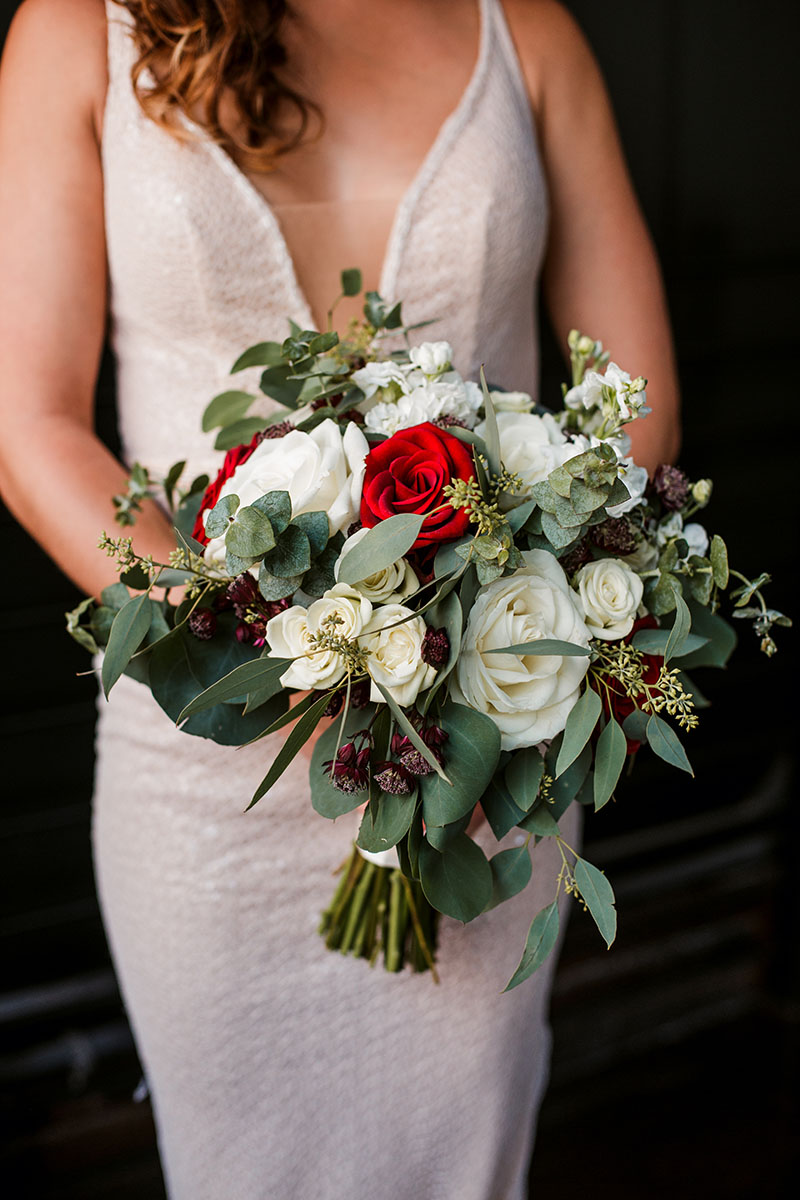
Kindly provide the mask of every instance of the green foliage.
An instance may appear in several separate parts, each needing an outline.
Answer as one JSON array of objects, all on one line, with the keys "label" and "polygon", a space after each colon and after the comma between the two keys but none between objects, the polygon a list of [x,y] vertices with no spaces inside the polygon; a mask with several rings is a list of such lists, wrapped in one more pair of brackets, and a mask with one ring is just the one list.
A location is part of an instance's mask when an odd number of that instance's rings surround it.
[{"label": "green foliage", "polygon": [[424,517],[413,514],[392,516],[367,531],[366,535],[343,556],[339,569],[339,578],[342,583],[355,584],[394,564],[410,549],[418,537]]},{"label": "green foliage", "polygon": [[587,685],[568,716],[555,769],[555,776],[559,777],[575,760],[587,744],[596,726],[602,712],[602,702],[597,692]]},{"label": "green foliage", "polygon": [[231,369],[231,375],[252,367],[261,367],[279,364],[283,357],[280,343],[274,342],[262,342],[250,348],[238,357]]},{"label": "green foliage", "polygon": [[729,576],[729,570],[727,550],[725,543],[719,535],[715,534],[711,540],[709,557],[713,573],[714,584],[723,589],[728,586]]},{"label": "green foliage", "polygon": [[244,662],[217,680],[195,696],[177,717],[178,724],[195,714],[225,702],[245,703],[250,695],[257,691],[262,703],[281,690],[280,677],[289,667],[291,660],[279,659],[262,656],[257,659]]},{"label": "green foliage", "polygon": [[594,805],[596,811],[603,807],[612,796],[626,760],[627,752],[627,744],[624,732],[614,717],[610,716],[598,740],[595,753],[594,774]]},{"label": "green foliage", "polygon": [[646,729],[647,741],[654,752],[666,762],[684,771],[693,776],[693,771],[679,738],[671,726],[657,715],[653,714],[649,719]]},{"label": "green foliage", "polygon": [[393,847],[406,835],[414,818],[418,802],[416,789],[407,795],[388,795],[373,787],[371,796],[362,820],[356,844],[366,851],[376,853]]},{"label": "green foliage", "polygon": [[558,639],[542,638],[534,641],[493,649],[492,654],[539,655],[557,655],[571,657],[588,657],[592,654],[590,649],[579,645]]},{"label": "green foliage", "polygon": [[449,700],[437,722],[449,735],[444,748],[447,780],[436,774],[429,774],[421,779],[424,819],[427,825],[446,825],[471,811],[488,786],[497,765],[500,753],[500,733],[495,724],[487,716]]},{"label": "green foliage", "polygon": [[229,494],[220,498],[208,514],[205,520],[206,535],[210,538],[221,536],[225,533],[239,506],[239,497],[233,494]]},{"label": "green foliage", "polygon": [[[148,653],[150,687],[157,702],[172,720],[177,722],[193,700],[238,666],[252,660],[253,649],[239,643],[234,636],[236,619],[231,613],[220,613],[218,619],[218,629],[214,637],[206,641],[193,637],[185,624],[178,626],[166,637],[157,642]],[[261,734],[285,708],[287,702],[284,694],[278,693],[251,714],[244,715],[239,705],[227,701],[191,715],[182,726],[183,732],[210,739],[225,745],[242,745]]]},{"label": "green foliage", "polygon": [[556,820],[552,813],[550,807],[546,801],[540,801],[533,808],[519,823],[520,827],[528,832],[540,837],[558,836],[560,831]]},{"label": "green foliage", "polygon": [[549,790],[549,811],[557,822],[578,794],[586,778],[592,763],[592,753],[591,746],[587,744],[572,764],[559,776],[555,778],[555,765],[560,748],[561,740],[560,735],[551,742],[546,755],[546,767],[550,775],[554,777]]},{"label": "green foliage", "polygon": [[487,908],[493,908],[516,895],[526,887],[532,875],[532,865],[528,845],[525,843],[520,846],[501,851],[493,856],[489,862],[492,875],[492,896]]},{"label": "green foliage", "polygon": [[555,900],[535,916],[528,933],[524,950],[519,965],[503,991],[511,990],[529,978],[547,959],[557,940],[559,925],[559,915],[557,903]]},{"label": "green foliage", "polygon": [[215,439],[214,448],[219,451],[225,451],[250,442],[256,433],[260,432],[264,427],[266,423],[263,418],[249,417],[234,422],[222,428]]},{"label": "green foliage", "polygon": [[231,554],[244,561],[254,561],[275,547],[276,543],[275,535],[269,518],[254,504],[237,510],[235,516],[225,529],[225,544],[227,553]]},{"label": "green foliage", "polygon": [[608,947],[612,944],[616,936],[617,920],[614,892],[605,875],[590,863],[576,856],[574,871],[575,882],[580,894]]},{"label": "green foliage", "polygon": [[353,297],[358,295],[362,289],[362,272],[358,269],[346,269],[341,272],[341,285],[342,295],[346,297]]},{"label": "green foliage", "polygon": [[117,614],[112,624],[101,670],[101,681],[106,698],[115,684],[144,640],[151,624],[151,601],[147,595],[143,594],[127,601]]},{"label": "green foliage", "polygon": [[471,838],[462,833],[455,838],[441,851],[435,849],[426,841],[422,842],[419,852],[420,879],[425,896],[435,909],[455,919],[467,923],[482,913],[491,900],[493,888],[492,872],[484,853]]},{"label": "green foliage", "polygon": [[423,713],[427,712],[431,703],[455,665],[460,651],[463,622],[461,605],[455,592],[450,592],[426,611],[425,618],[428,625],[436,629],[443,628],[446,632],[449,642],[449,652],[447,662],[438,671],[434,684],[425,692],[418,705]]},{"label": "green foliage", "polygon": [[308,740],[319,722],[330,699],[329,693],[324,693],[299,717],[283,743],[267,774],[257,788],[247,808],[252,808],[274,785]]},{"label": "green foliage", "polygon": [[526,747],[515,751],[505,768],[504,779],[515,806],[523,813],[529,812],[537,800],[545,765],[543,757],[536,747]]},{"label": "green foliage", "polygon": [[299,527],[293,521],[280,536],[276,545],[265,554],[264,566],[273,575],[283,578],[302,576],[311,566],[311,548],[309,540]]},{"label": "green foliage", "polygon": [[681,667],[689,670],[703,666],[725,667],[736,645],[737,637],[733,627],[721,617],[691,599],[689,604],[692,620],[692,628],[694,633],[706,639],[706,643],[701,647],[690,651],[687,645],[686,652],[681,659]]},{"label": "green foliage", "polygon": [[481,805],[488,822],[498,842],[515,826],[524,818],[525,813],[517,807],[507,787],[501,778],[495,777],[490,782],[481,799]]},{"label": "green foliage", "polygon": [[255,397],[249,393],[238,390],[228,390],[214,397],[204,411],[202,418],[202,432],[209,432],[216,428],[226,427],[242,420],[253,401]]}]

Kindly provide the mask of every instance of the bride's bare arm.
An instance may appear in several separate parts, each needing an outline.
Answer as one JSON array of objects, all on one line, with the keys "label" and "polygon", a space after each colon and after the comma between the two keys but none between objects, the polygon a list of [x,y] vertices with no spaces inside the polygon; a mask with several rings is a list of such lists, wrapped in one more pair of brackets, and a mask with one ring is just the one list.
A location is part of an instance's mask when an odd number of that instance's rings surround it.
[{"label": "bride's bare arm", "polygon": [[575,22],[555,0],[505,0],[505,7],[526,77],[543,152],[551,200],[550,233],[544,273],[545,296],[556,333],[563,343],[571,326],[602,340],[616,361],[633,375],[646,374],[652,415],[630,427],[636,460],[650,469],[676,456],[680,439],[678,392],[675,364],[661,275],[652,244],[628,176],[605,87],[592,54]]},{"label": "bride's bare arm", "polygon": [[[116,531],[110,496],[124,489],[125,471],[93,433],[93,395],[106,321],[106,274],[101,166],[99,148],[106,79],[106,32],[103,0],[25,0],[12,24],[0,70],[0,484],[10,510],[82,589],[94,594],[117,577],[109,558],[95,548],[100,530]],[[168,522],[151,503],[134,530],[136,548],[162,560],[174,545]]]}]

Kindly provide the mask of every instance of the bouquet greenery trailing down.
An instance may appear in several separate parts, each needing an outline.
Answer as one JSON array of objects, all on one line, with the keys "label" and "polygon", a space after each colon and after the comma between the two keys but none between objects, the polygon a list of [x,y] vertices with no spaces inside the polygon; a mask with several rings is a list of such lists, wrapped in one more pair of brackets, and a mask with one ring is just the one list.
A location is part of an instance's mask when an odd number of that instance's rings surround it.
[{"label": "bouquet greenery trailing down", "polygon": [[[627,424],[647,414],[645,379],[628,376],[589,336],[569,334],[572,379],[559,414],[534,407],[529,396],[461,378],[447,342],[412,343],[399,306],[368,292],[362,321],[352,323],[345,336],[291,327],[286,341],[254,345],[235,362],[232,373],[259,368],[261,392],[281,407],[261,416],[256,394],[233,388],[210,401],[202,420],[225,459],[214,481],[200,476],[181,489],[187,464],[178,462],[161,482],[134,463],[126,493],[114,498],[120,525],[133,526],[144,499],[153,496],[172,513],[178,545],[168,564],[137,555],[128,536],[100,538],[119,569],[120,581],[67,616],[69,632],[89,650],[104,648],[101,679],[106,695],[125,671],[148,685],[160,706],[188,733],[239,746],[286,727],[289,733],[250,802],[262,800],[325,716],[335,718],[316,742],[309,771],[313,808],[330,819],[363,807],[358,839],[320,926],[328,946],[398,969],[434,970],[438,914],[468,922],[523,890],[531,877],[531,848],[542,838],[555,838],[562,860],[551,903],[534,916],[520,963],[507,987],[517,986],[544,961],[557,939],[560,890],[579,898],[609,946],[617,932],[614,893],[605,875],[564,842],[558,823],[572,801],[600,809],[612,798],[621,772],[644,744],[674,768],[692,773],[679,731],[694,730],[698,705],[688,671],[726,664],[737,638],[718,608],[726,590],[736,618],[751,619],[766,655],[774,653],[773,626],[791,624],[762,598],[767,575],[750,580],[729,569],[724,541],[695,520],[711,499],[711,483],[665,465],[651,478],[630,458]],[[514,843],[488,857],[468,833],[479,805],[499,843],[515,829]],[[343,295],[361,292],[359,271],[342,275]]]}]

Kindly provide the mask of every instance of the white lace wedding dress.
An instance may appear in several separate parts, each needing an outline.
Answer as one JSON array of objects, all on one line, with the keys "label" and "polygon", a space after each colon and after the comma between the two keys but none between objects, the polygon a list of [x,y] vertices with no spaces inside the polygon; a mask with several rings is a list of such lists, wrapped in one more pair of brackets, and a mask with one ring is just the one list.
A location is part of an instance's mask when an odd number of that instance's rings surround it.
[{"label": "white lace wedding dress", "polygon": [[[275,739],[238,751],[178,733],[142,686],[124,677],[100,709],[94,831],[98,887],[114,959],[152,1095],[169,1195],[175,1200],[515,1200],[523,1196],[537,1108],[549,1067],[548,968],[508,995],[500,994],[519,958],[530,918],[552,896],[556,867],[550,842],[535,850],[533,880],[522,895],[465,927],[445,918],[441,927],[439,988],[428,975],[391,974],[326,950],[316,927],[356,828],[352,818],[331,823],[311,811],[304,760],[298,757],[271,793],[246,815],[242,811],[277,750]],[[177,457],[189,457],[189,471],[215,470],[217,458],[199,416],[242,349],[262,339],[283,339],[288,315],[307,328],[313,323],[278,224],[265,200],[222,150],[205,139],[181,143],[143,117],[129,80],[134,54],[126,12],[108,2],[110,77],[103,133],[113,343],[118,361],[119,416],[125,456],[163,472]],[[406,320],[441,319],[426,335],[452,341],[459,370],[475,378],[480,361],[497,386],[532,390],[536,387],[535,290],[546,229],[546,198],[537,144],[519,68],[498,0],[481,0],[480,53],[471,81],[397,209],[382,274],[382,295],[403,300]],[[493,836],[485,829],[478,838],[490,849]]]}]

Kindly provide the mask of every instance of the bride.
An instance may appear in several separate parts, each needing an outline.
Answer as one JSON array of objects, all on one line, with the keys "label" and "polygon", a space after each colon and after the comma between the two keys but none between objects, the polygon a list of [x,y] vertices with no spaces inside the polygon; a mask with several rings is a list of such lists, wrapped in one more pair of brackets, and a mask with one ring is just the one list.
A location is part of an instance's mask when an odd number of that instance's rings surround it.
[{"label": "bride", "polygon": [[[481,362],[497,386],[535,392],[537,279],[560,341],[573,326],[600,338],[628,368],[648,374],[653,416],[633,427],[636,459],[651,468],[675,455],[679,435],[675,373],[659,270],[627,175],[597,66],[572,19],[552,0],[206,0],[24,0],[12,25],[0,73],[0,369],[2,487],[11,510],[82,589],[95,595],[116,576],[96,544],[127,474],[91,430],[93,390],[107,323],[115,353],[123,453],[159,471],[187,449],[193,473],[215,466],[198,418],[244,346],[285,336],[287,316],[320,327],[344,267],[361,267],[366,286],[403,303],[408,322],[437,318],[430,335],[452,342],[458,370],[474,377]],[[315,927],[354,829],[313,817],[300,759],[250,814],[240,810],[275,750],[260,744],[237,752],[179,734],[139,684],[124,677],[100,712],[93,836],[99,893],[116,967],[153,1097],[167,1187],[173,1200],[341,1200],[345,1197],[520,1200],[549,1056],[547,970],[503,996],[529,921],[549,889],[548,843],[538,846],[529,890],[465,928],[442,921],[439,989],[425,976],[392,976],[325,951]],[[174,543],[165,515],[152,504],[134,529],[136,549],[164,561]],[[343,301],[337,324],[358,311]]]}]

